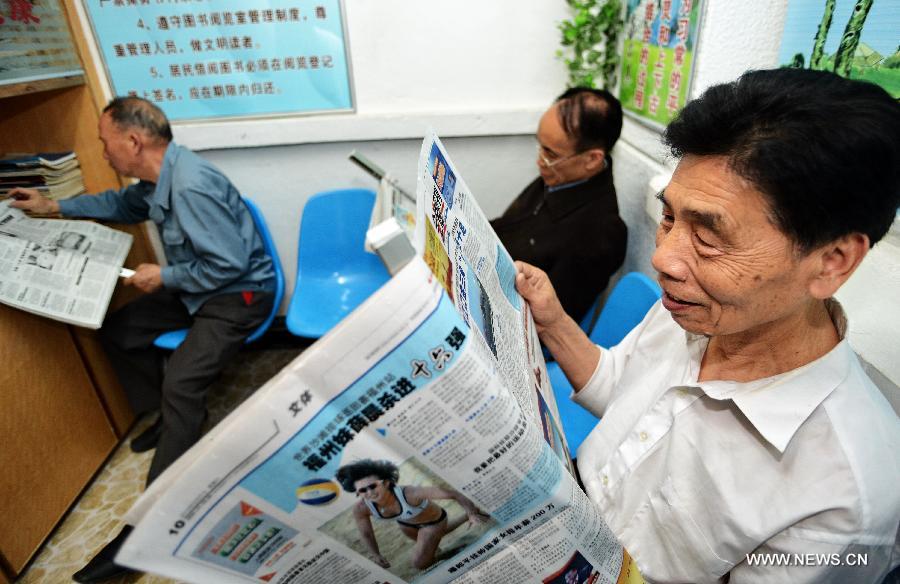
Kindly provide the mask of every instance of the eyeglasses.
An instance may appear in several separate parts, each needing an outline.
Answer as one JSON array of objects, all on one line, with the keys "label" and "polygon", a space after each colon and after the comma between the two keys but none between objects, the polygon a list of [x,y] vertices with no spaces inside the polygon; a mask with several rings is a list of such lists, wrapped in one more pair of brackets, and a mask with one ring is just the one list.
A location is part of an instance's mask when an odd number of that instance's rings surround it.
[{"label": "eyeglasses", "polygon": [[[577,152],[570,155],[552,160],[547,155],[549,151],[541,144],[538,141],[536,144],[538,159],[546,168],[551,168],[556,165],[580,155],[584,152]],[[556,156],[554,153],[552,156]]]},{"label": "eyeglasses", "polygon": [[360,488],[355,491],[359,495],[363,495],[367,492],[369,491],[373,491],[377,488],[378,484],[379,483],[372,483],[368,485]]}]

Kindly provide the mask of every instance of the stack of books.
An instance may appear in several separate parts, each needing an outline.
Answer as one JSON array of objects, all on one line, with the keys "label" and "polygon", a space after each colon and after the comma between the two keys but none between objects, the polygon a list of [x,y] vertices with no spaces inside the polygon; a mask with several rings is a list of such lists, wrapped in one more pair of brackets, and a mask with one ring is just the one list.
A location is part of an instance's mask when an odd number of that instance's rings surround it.
[{"label": "stack of books", "polygon": [[69,198],[85,192],[82,174],[75,152],[57,153],[17,154],[0,157],[0,199],[7,197],[12,189],[19,187],[36,189],[50,199],[59,200]]}]

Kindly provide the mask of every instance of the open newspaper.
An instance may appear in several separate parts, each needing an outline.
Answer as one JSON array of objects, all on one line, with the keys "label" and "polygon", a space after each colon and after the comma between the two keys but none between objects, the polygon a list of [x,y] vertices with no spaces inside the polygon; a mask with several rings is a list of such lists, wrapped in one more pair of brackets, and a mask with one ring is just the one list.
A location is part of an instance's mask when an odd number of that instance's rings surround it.
[{"label": "open newspaper", "polygon": [[71,324],[96,329],[101,325],[122,267],[132,242],[132,235],[87,221],[30,218],[22,211],[9,206],[9,201],[0,201],[0,302],[36,314]]},{"label": "open newspaper", "polygon": [[[127,520],[137,526],[115,560],[121,564],[190,582],[306,584],[407,582],[516,583],[642,582],[632,561],[574,480],[530,313],[513,286],[514,268],[435,136],[427,137],[419,163],[418,208],[422,251],[368,300],[242,404],[152,484],[128,514]],[[442,510],[438,520],[414,529],[392,516],[381,520],[369,494],[378,487],[370,478],[354,481],[347,492],[338,479],[349,465],[370,462],[397,469],[395,500],[422,491]],[[429,537],[440,540],[435,554],[422,562],[421,550]]]}]

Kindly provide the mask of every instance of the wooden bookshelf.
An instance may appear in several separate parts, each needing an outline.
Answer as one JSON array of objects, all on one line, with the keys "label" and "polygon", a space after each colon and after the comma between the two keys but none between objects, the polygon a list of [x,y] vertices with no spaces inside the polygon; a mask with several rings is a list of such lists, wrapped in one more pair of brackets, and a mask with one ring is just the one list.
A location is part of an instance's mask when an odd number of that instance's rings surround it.
[{"label": "wooden bookshelf", "polygon": [[14,579],[79,495],[116,445],[117,438],[67,326],[63,324],[0,305],[0,360],[9,365],[0,372],[0,444],[0,466],[3,476],[0,486],[0,517],[17,519],[0,526],[0,550],[10,579]]},{"label": "wooden bookshelf", "polygon": [[[0,516],[17,518],[0,526],[0,583],[15,580],[133,423],[134,415],[93,331],[55,322],[0,305],[0,360],[15,365],[0,368],[0,441],[7,446],[0,450]],[[74,150],[78,158],[88,193],[121,187],[125,182],[106,163],[96,129],[104,103],[95,66],[88,59],[81,26],[71,18],[74,8],[70,1],[63,2],[86,75],[0,87],[0,152],[54,152]],[[130,232],[135,238],[126,266],[157,261],[143,226],[112,226]],[[120,306],[139,293],[121,286],[114,295],[111,309]]]},{"label": "wooden bookshelf", "polygon": [[80,85],[84,84],[85,80],[84,75],[77,75],[65,76],[55,78],[13,83],[0,85],[0,98],[4,98],[35,93]]}]

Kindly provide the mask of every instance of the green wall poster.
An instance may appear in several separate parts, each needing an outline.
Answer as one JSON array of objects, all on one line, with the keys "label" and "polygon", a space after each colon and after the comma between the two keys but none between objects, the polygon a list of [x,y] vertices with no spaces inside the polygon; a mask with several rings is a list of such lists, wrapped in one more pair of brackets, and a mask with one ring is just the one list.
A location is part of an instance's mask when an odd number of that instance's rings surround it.
[{"label": "green wall poster", "polygon": [[619,96],[625,110],[655,125],[663,126],[669,122],[686,102],[691,78],[691,73],[700,17],[701,0],[627,0],[622,78]]},{"label": "green wall poster", "polygon": [[900,98],[900,0],[790,0],[779,55],[779,65],[783,66],[832,71],[843,76],[872,82],[880,85],[896,98]]}]

